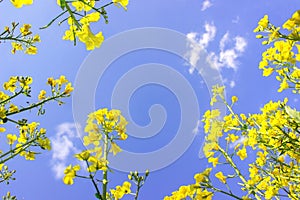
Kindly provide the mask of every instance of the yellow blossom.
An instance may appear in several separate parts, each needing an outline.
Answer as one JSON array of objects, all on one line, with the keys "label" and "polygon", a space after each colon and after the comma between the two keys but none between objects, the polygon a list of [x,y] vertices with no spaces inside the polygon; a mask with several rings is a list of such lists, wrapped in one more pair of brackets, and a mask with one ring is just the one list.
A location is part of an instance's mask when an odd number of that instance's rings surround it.
[{"label": "yellow blossom", "polygon": [[222,183],[226,183],[226,175],[225,177],[221,171],[217,173],[216,172],[215,177],[217,177]]}]

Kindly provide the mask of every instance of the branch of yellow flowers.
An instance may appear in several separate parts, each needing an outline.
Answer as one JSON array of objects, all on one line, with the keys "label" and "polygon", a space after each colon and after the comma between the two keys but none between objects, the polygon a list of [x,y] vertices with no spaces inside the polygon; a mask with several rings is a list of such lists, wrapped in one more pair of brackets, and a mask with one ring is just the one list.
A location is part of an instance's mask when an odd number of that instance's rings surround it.
[{"label": "branch of yellow flowers", "polygon": [[64,97],[68,97],[69,95],[68,93],[67,95],[63,93],[55,96],[49,97],[40,102],[36,103],[34,103],[31,105],[27,107],[20,109],[20,110],[9,113],[6,114],[6,116],[14,115],[14,114],[22,112],[33,109],[34,108],[38,107],[50,101],[58,99]]},{"label": "branch of yellow flowers", "polygon": [[[3,154],[1,154],[0,158],[1,160],[0,159],[0,164],[2,164],[13,158],[18,155],[22,152],[26,150],[27,148],[31,146],[31,144],[35,142],[38,139],[36,138],[33,139],[27,142],[26,143],[16,147],[17,148],[12,149],[9,151]],[[7,156],[7,155],[11,154],[8,158],[2,159],[3,158]]]},{"label": "branch of yellow flowers", "polygon": [[[100,47],[104,39],[102,32],[95,34],[91,32],[90,25],[91,22],[96,22],[100,20],[100,16],[103,16],[105,23],[108,23],[108,17],[105,8],[113,4],[117,5],[119,7],[123,7],[126,11],[128,3],[128,0],[114,0],[98,8],[95,5],[97,1],[93,0],[89,1],[88,0],[68,1],[62,0],[58,0],[57,3],[61,7],[63,11],[46,25],[42,29],[48,27],[65,14],[68,13],[68,17],[59,22],[59,24],[63,23],[63,22],[67,21],[70,26],[69,30],[66,30],[63,39],[73,41],[75,46],[77,38],[86,45],[86,49],[89,50]],[[74,16],[76,15],[81,17],[78,19]],[[75,8],[74,11],[71,6]],[[91,10],[96,12],[90,12]]]},{"label": "branch of yellow flowers", "polygon": [[[80,153],[74,155],[80,161],[85,161],[87,168],[88,176],[84,176],[77,174],[80,169],[79,165],[74,166],[70,165],[64,171],[65,176],[63,180],[65,184],[70,185],[74,184],[74,178],[79,178],[90,179],[96,191],[95,195],[97,199],[105,200],[112,199],[121,199],[124,195],[129,194],[134,195],[136,200],[138,198],[139,192],[150,172],[146,170],[145,176],[141,176],[136,172],[132,173],[127,177],[137,185],[137,189],[135,194],[131,193],[131,183],[127,181],[123,182],[122,186],[118,185],[115,189],[108,189],[109,180],[108,179],[108,173],[110,173],[108,156],[111,152],[114,156],[122,150],[115,142],[117,140],[126,140],[127,136],[126,131],[126,126],[127,122],[119,110],[109,110],[105,108],[91,113],[88,115],[87,124],[84,130],[89,134],[83,137],[83,145],[87,148]],[[102,179],[100,180],[96,179],[96,174],[98,171],[102,171]],[[102,185],[102,191],[100,191],[98,185],[100,182]]]},{"label": "branch of yellow flowers", "polygon": [[29,24],[25,24],[21,27],[20,28],[20,32],[16,36],[15,31],[17,27],[18,27],[19,23],[12,22],[11,28],[6,26],[3,31],[0,35],[0,41],[12,41],[11,46],[12,44],[13,49],[11,51],[14,55],[17,51],[24,50],[24,48],[26,48],[25,53],[28,54],[35,54],[37,53],[37,49],[35,45],[35,43],[40,42],[40,38],[39,35],[36,35],[32,36],[32,32],[30,31],[31,25]]}]

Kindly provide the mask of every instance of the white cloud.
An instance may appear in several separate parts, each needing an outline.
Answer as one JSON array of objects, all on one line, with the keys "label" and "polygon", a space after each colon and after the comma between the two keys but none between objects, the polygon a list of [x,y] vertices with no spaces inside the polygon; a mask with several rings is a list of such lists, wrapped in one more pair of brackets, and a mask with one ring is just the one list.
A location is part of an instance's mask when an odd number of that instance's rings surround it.
[{"label": "white cloud", "polygon": [[236,84],[235,81],[231,80],[233,81],[230,81],[230,85],[229,83],[230,88],[234,88]]},{"label": "white cloud", "polygon": [[201,123],[202,125],[201,120],[198,120],[196,125],[192,132],[195,134],[197,134],[199,131],[201,127]]},{"label": "white cloud", "polygon": [[219,53],[217,54],[213,52],[209,53],[208,60],[212,65],[214,67],[220,70],[220,69],[224,67],[229,68],[236,70],[237,70],[239,62],[238,63],[238,58],[242,55],[245,50],[247,46],[247,42],[246,39],[240,36],[237,36],[231,39],[230,36],[229,32],[226,32],[221,39],[219,43]]},{"label": "white cloud", "polygon": [[200,57],[200,52],[208,46],[210,42],[214,40],[216,33],[217,30],[213,23],[205,23],[204,27],[205,31],[199,38],[199,34],[195,32],[188,33],[186,37],[187,37],[188,42],[189,46],[189,50],[186,54],[185,56],[191,66],[191,67],[189,70],[190,73],[193,73],[194,70]]},{"label": "white cloud", "polygon": [[240,36],[236,36],[235,39],[235,50],[241,53],[242,53],[244,52],[247,45],[247,43],[245,39],[246,38],[244,38]]},{"label": "white cloud", "polygon": [[199,41],[199,45],[205,48],[208,46],[209,42],[213,41],[215,37],[217,29],[216,28],[213,23],[205,23],[204,29],[205,27],[205,32],[202,36]]},{"label": "white cloud", "polygon": [[224,51],[219,52],[221,53],[219,55],[219,59],[220,65],[218,66],[225,67],[231,68],[235,70],[237,69],[237,65],[236,60],[238,56],[238,55],[234,49],[228,49]]},{"label": "white cloud", "polygon": [[210,0],[204,0],[202,4],[201,12],[202,11],[204,11],[213,5]]},{"label": "white cloud", "polygon": [[76,125],[73,123],[63,123],[58,126],[56,135],[52,138],[50,138],[51,140],[52,146],[52,150],[53,154],[52,155],[51,166],[56,178],[59,179],[63,177],[64,173],[63,173],[65,168],[67,164],[67,160],[70,154],[73,154],[79,151],[74,145],[73,141],[79,138],[79,135],[76,130]]},{"label": "white cloud", "polygon": [[224,35],[223,36],[220,41],[219,46],[221,51],[223,51],[226,45],[229,41],[229,32],[228,32]]}]

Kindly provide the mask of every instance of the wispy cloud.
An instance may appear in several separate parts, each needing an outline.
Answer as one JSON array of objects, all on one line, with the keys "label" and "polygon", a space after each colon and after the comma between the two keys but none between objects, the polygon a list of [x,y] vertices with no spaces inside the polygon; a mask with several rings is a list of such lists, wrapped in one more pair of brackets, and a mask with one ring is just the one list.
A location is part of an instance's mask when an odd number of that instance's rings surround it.
[{"label": "wispy cloud", "polygon": [[200,53],[202,50],[207,48],[210,42],[214,40],[217,30],[213,23],[210,23],[206,22],[204,26],[205,32],[201,35],[195,32],[192,32],[187,34],[187,38],[189,46],[189,50],[186,54],[185,56],[186,58],[189,62],[192,67],[189,69],[190,73],[194,73],[193,72],[200,58]]},{"label": "wispy cloud", "polygon": [[219,70],[222,68],[230,68],[235,70],[236,71],[239,65],[238,58],[241,57],[245,50],[247,46],[247,42],[246,39],[240,36],[236,36],[230,39],[230,35],[228,31],[226,34],[225,33],[219,43],[219,51],[218,53],[212,52],[209,53],[208,60],[212,65],[213,66]]},{"label": "wispy cloud", "polygon": [[213,5],[211,1],[209,0],[204,0],[202,4],[201,12],[202,11],[204,11]]},{"label": "wispy cloud", "polygon": [[[230,33],[227,31],[222,37],[219,42],[219,49],[216,51],[208,51],[207,61],[212,64],[211,66],[219,70],[223,68],[229,68],[237,70],[239,64],[238,60],[243,54],[247,46],[247,42],[245,38],[238,36],[231,37]],[[200,58],[201,51],[205,50],[207,51],[209,44],[214,41],[215,37],[216,37],[217,29],[213,22],[209,23],[206,22],[204,26],[205,31],[202,35],[198,33],[192,32],[187,34],[187,38],[189,46],[189,50],[185,55],[187,60],[188,60],[191,67],[188,71],[192,74]]]},{"label": "wispy cloud", "polygon": [[50,138],[52,143],[52,149],[53,155],[52,153],[51,167],[54,173],[56,178],[59,179],[63,177],[64,173],[63,173],[66,166],[69,155],[75,153],[79,151],[75,146],[74,144],[74,140],[79,138],[79,135],[76,130],[76,125],[73,123],[63,123],[58,126],[57,129],[56,135],[52,138]]},{"label": "wispy cloud", "polygon": [[202,125],[202,124],[201,120],[198,120],[196,125],[192,132],[195,134],[198,134]]}]

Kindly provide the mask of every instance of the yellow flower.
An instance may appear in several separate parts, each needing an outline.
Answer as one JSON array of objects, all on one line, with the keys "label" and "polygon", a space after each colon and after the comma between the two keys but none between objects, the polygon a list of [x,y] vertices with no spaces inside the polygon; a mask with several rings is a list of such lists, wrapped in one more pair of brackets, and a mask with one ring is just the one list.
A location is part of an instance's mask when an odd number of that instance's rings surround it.
[{"label": "yellow flower", "polygon": [[98,170],[102,170],[103,171],[107,170],[107,167],[108,161],[103,159],[97,159],[96,157],[92,156],[91,155],[88,159],[88,162],[92,163],[91,164],[87,170],[90,172],[94,172]]},{"label": "yellow flower", "polygon": [[247,158],[247,152],[245,147],[244,147],[237,152],[237,156],[239,156],[241,160],[245,160],[243,159]]},{"label": "yellow flower", "polygon": [[64,171],[65,177],[64,175],[63,182],[67,185],[72,185],[74,182],[73,178],[74,179],[76,175],[76,172],[80,170],[80,166],[79,165],[75,165],[73,168],[72,165],[69,165]]},{"label": "yellow flower", "polygon": [[77,11],[90,11],[92,8],[93,7],[95,6],[95,1],[93,0],[84,0],[85,3],[84,3],[80,1],[74,1],[72,2],[72,6],[74,6]]},{"label": "yellow flower", "polygon": [[118,199],[124,198],[122,197],[126,194],[129,194],[131,191],[130,186],[131,188],[131,184],[129,182],[125,181],[122,186],[116,186],[116,188],[115,189],[111,189],[110,191],[113,196],[115,200],[120,200]]},{"label": "yellow flower", "polygon": [[23,36],[27,36],[27,35],[31,34],[30,27],[31,29],[31,25],[29,24],[24,24],[20,29],[20,31]]},{"label": "yellow flower", "polygon": [[237,96],[233,96],[231,97],[232,103],[234,103],[238,101],[238,97]]},{"label": "yellow flower", "polygon": [[32,55],[37,54],[37,48],[33,46],[31,46],[27,48],[25,52],[27,54]]},{"label": "yellow flower", "polygon": [[71,83],[68,83],[65,87],[64,94],[69,94],[75,89],[73,88]]},{"label": "yellow flower", "polygon": [[33,0],[11,0],[11,2],[16,8],[20,8],[24,5],[29,5],[33,3]]},{"label": "yellow flower", "polygon": [[196,184],[197,184],[201,183],[205,178],[205,176],[201,173],[196,174],[194,176],[194,180],[195,178]]},{"label": "yellow flower", "polygon": [[268,19],[268,15],[266,15],[258,22],[258,26],[254,29],[254,32],[257,32],[265,30],[268,26],[269,21]]},{"label": "yellow flower", "polygon": [[238,140],[239,136],[237,136],[233,134],[228,134],[228,138],[227,136],[226,139],[228,142],[236,142],[234,141]]},{"label": "yellow flower", "polygon": [[49,85],[52,87],[55,87],[57,83],[56,80],[53,79],[53,77],[49,77],[51,78],[48,78],[47,83]]},{"label": "yellow flower", "polygon": [[37,140],[38,143],[42,149],[51,150],[51,143],[49,139],[48,138],[44,139],[40,138]]},{"label": "yellow flower", "polygon": [[126,10],[127,10],[127,6],[129,2],[129,0],[113,0],[113,1],[115,5],[119,4],[120,5]]},{"label": "yellow flower", "polygon": [[11,77],[10,77],[9,81],[4,83],[3,86],[4,89],[13,93],[14,93],[17,87],[16,84],[18,80],[18,77],[17,76],[13,76]]},{"label": "yellow flower", "polygon": [[287,81],[287,78],[284,78],[281,83],[280,86],[280,88],[276,91],[281,92],[284,90],[289,88],[289,85]]},{"label": "yellow flower", "polygon": [[271,75],[273,73],[274,69],[272,68],[264,68],[263,72],[263,76],[267,77]]},{"label": "yellow flower", "polygon": [[45,90],[41,90],[38,96],[39,101],[40,100],[44,100],[46,97],[46,91]]},{"label": "yellow flower", "polygon": [[15,135],[9,134],[7,134],[7,141],[9,145],[11,145],[17,140],[17,136],[14,134]]},{"label": "yellow flower", "polygon": [[95,22],[99,21],[100,17],[100,13],[98,12],[94,12],[92,13],[91,13],[85,16],[80,19],[80,23],[83,24],[87,25],[91,22]]},{"label": "yellow flower", "polygon": [[15,51],[19,51],[23,50],[23,48],[22,44],[14,42],[11,43],[12,47],[11,53],[14,54],[17,52]]},{"label": "yellow flower", "polygon": [[88,50],[92,50],[96,48],[99,48],[104,40],[104,38],[102,34],[102,32],[100,32],[95,35],[91,32],[89,25],[83,25],[81,29],[76,32],[76,34],[81,42],[85,43],[87,51]]},{"label": "yellow flower", "polygon": [[75,153],[75,157],[79,160],[83,161],[84,159],[84,161],[88,160],[89,156],[90,158],[90,154],[89,150],[85,150],[85,151],[80,152],[82,153],[76,154]]},{"label": "yellow flower", "polygon": [[210,157],[209,159],[208,157],[208,162],[213,164],[213,167],[217,167],[215,166],[217,165],[219,160],[218,157],[214,158],[215,157]]},{"label": "yellow flower", "polygon": [[111,150],[114,156],[118,153],[122,151],[122,150],[116,143],[112,142],[111,143]]},{"label": "yellow flower", "polygon": [[217,173],[216,172],[215,177],[217,177],[222,183],[226,183],[226,175],[225,177],[221,171]]},{"label": "yellow flower", "polygon": [[18,112],[19,110],[17,106],[13,104],[10,104],[9,111],[9,112],[13,113],[11,112]]},{"label": "yellow flower", "polygon": [[35,160],[35,153],[30,151],[26,153],[25,152],[25,156],[24,154],[26,160]]}]

